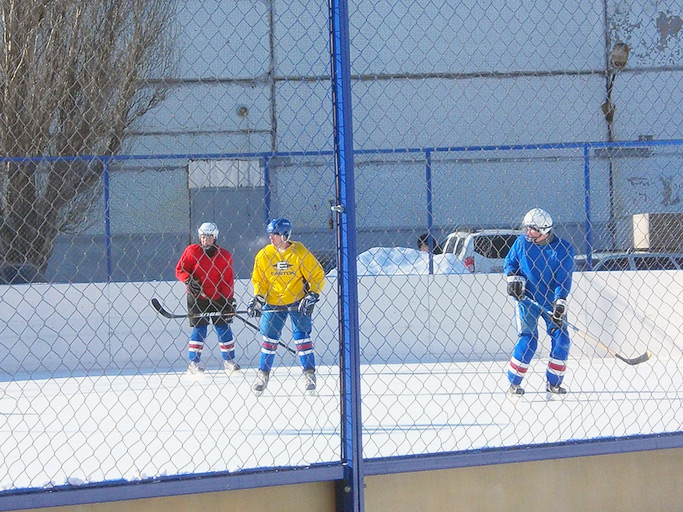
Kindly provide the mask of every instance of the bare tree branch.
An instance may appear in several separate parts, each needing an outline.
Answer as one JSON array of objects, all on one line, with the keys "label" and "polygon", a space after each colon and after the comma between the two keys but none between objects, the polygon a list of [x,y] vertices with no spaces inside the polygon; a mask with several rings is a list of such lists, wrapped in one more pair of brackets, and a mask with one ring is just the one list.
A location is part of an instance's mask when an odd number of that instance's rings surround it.
[{"label": "bare tree branch", "polygon": [[[165,95],[164,84],[149,79],[172,71],[172,49],[174,45],[175,0],[0,0],[0,154],[11,157],[42,156],[114,155],[119,151],[132,122],[158,104]],[[0,263],[29,263],[41,269],[45,269],[56,235],[72,231],[82,224],[99,193],[102,171],[101,162],[90,163],[80,160],[56,161],[47,167],[31,162],[14,162],[0,165]]]}]

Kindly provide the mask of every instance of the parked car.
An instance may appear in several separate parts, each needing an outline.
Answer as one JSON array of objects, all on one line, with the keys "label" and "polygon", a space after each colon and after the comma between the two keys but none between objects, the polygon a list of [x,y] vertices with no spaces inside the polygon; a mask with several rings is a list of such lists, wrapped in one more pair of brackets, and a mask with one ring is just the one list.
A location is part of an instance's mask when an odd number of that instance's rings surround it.
[{"label": "parked car", "polygon": [[636,270],[679,270],[683,269],[683,254],[679,253],[659,253],[635,251],[633,252],[625,252],[609,253],[599,252],[591,255],[592,264],[592,268],[588,268],[588,264],[586,255],[579,255],[575,257],[575,271],[613,271]]},{"label": "parked car", "polygon": [[455,254],[470,272],[485,273],[502,272],[504,260],[512,245],[522,231],[509,229],[487,229],[475,232],[456,231],[449,234],[443,245],[443,254]]}]

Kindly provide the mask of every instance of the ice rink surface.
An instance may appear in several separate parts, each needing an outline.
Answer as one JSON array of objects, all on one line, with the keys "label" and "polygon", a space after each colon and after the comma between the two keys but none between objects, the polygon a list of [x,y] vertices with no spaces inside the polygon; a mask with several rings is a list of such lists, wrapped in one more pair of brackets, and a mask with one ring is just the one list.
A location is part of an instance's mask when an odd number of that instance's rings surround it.
[{"label": "ice rink surface", "polygon": [[[338,367],[319,367],[317,396],[304,395],[300,367],[275,367],[267,391],[257,399],[250,390],[257,370],[248,367],[230,376],[211,368],[200,378],[177,372],[103,376],[71,376],[0,382],[0,490],[119,480],[137,480],[159,476],[280,466],[301,466],[340,459],[340,392]],[[526,394],[519,398],[507,397],[506,362],[407,364],[362,366],[363,453],[366,458],[455,451],[681,431],[683,423],[681,363],[654,359],[633,367],[611,358],[570,359],[564,383],[570,391],[563,400],[548,400],[544,389],[546,359],[535,359],[524,383]]]}]

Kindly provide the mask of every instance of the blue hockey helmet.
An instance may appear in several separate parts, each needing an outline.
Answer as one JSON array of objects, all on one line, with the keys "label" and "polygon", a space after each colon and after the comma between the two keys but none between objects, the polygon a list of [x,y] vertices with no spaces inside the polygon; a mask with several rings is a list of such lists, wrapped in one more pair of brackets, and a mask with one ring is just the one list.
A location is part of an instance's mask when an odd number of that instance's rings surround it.
[{"label": "blue hockey helmet", "polygon": [[291,223],[288,219],[282,218],[275,218],[268,223],[266,228],[266,232],[270,235],[271,234],[281,235],[285,240],[289,239],[291,235],[292,227]]}]

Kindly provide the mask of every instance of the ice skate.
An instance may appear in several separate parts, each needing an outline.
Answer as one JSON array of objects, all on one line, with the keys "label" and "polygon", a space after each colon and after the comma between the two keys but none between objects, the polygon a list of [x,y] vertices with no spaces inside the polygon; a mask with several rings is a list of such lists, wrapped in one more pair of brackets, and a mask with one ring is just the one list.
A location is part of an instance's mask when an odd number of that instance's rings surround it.
[{"label": "ice skate", "polygon": [[268,384],[269,378],[269,372],[264,371],[259,369],[253,388],[253,392],[257,397],[262,395],[266,388]]},{"label": "ice skate", "polygon": [[564,398],[567,393],[567,389],[559,385],[557,386],[552,386],[549,382],[546,385],[546,398],[549,400],[560,399]]},{"label": "ice skate", "polygon": [[204,368],[201,368],[197,362],[191,361],[193,362],[190,362],[187,369],[187,373],[191,375],[197,375],[201,376],[204,372]]},{"label": "ice skate", "polygon": [[316,377],[314,369],[308,369],[303,372],[305,383],[305,392],[310,395],[316,395]]},{"label": "ice skate", "polygon": [[233,373],[241,370],[241,367],[236,361],[232,360],[225,360],[224,363],[224,370],[226,374],[230,375]]},{"label": "ice skate", "polygon": [[525,391],[520,385],[512,384],[511,383],[508,389],[507,394],[512,397],[519,397],[523,395],[524,395]]}]

